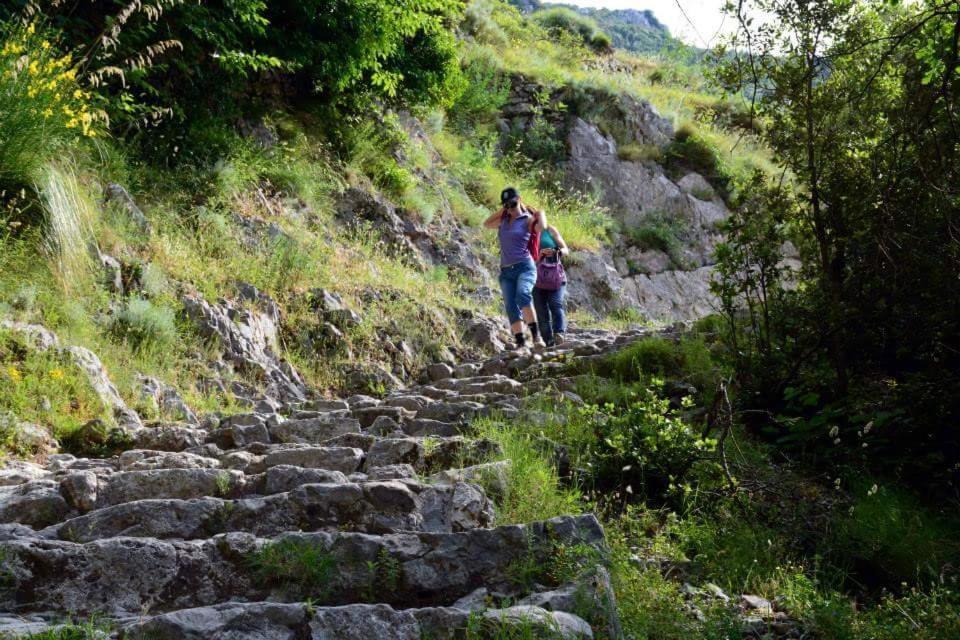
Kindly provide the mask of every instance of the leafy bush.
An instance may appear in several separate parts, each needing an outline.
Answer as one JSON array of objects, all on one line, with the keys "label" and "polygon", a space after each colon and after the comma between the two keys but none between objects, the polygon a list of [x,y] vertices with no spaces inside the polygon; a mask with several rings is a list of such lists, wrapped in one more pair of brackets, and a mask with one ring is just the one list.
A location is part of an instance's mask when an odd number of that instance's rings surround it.
[{"label": "leafy bush", "polygon": [[450,120],[456,130],[463,132],[469,131],[479,125],[493,124],[500,109],[506,102],[509,95],[510,87],[509,81],[500,70],[495,55],[484,49],[465,58],[464,76],[467,82],[464,90],[450,108]]},{"label": "leafy bush", "polygon": [[589,39],[589,46],[595,51],[604,53],[612,51],[613,47],[611,38],[605,33],[601,32],[597,32]]},{"label": "leafy bush", "polygon": [[716,442],[701,436],[671,409],[669,400],[659,398],[652,388],[646,387],[639,391],[638,397],[626,407],[617,408],[613,406],[586,408],[597,434],[597,442],[592,453],[595,460],[592,470],[593,478],[599,488],[616,488],[628,494],[657,498],[685,487],[688,473],[694,465],[713,451]]},{"label": "leafy bush", "polygon": [[554,7],[541,10],[533,14],[533,19],[555,36],[566,33],[576,36],[585,44],[598,51],[608,51],[611,47],[611,40],[609,36],[601,31],[595,20],[566,7]]},{"label": "leafy bush", "polygon": [[715,185],[726,195],[729,191],[732,175],[715,144],[705,136],[701,134],[695,126],[689,123],[685,123],[676,130],[674,140],[665,150],[668,167],[673,169],[682,168],[695,171],[705,177],[711,184]]},{"label": "leafy bush", "polygon": [[526,126],[516,124],[505,137],[503,144],[504,148],[529,160],[541,167],[547,172],[551,171],[555,165],[566,157],[567,153],[566,145],[556,126],[540,113],[535,113],[530,123]]},{"label": "leafy bush", "polygon": [[135,351],[162,351],[172,346],[177,338],[177,329],[173,311],[168,308],[156,306],[148,300],[140,298],[131,298],[125,304],[112,318],[111,329],[115,336],[122,340],[127,341]]},{"label": "leafy bush", "polygon": [[27,185],[37,179],[41,167],[55,155],[57,150],[84,137],[92,137],[98,134],[98,116],[91,106],[91,94],[81,89],[76,82],[76,63],[71,56],[57,54],[58,44],[51,34],[31,24],[8,23],[0,26],[0,30],[4,35],[0,49],[0,184]]}]

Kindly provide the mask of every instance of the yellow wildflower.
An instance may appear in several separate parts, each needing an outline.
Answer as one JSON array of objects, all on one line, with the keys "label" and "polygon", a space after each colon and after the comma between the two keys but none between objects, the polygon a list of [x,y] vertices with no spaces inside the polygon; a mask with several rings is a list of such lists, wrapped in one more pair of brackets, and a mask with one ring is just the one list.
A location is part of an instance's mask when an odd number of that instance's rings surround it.
[{"label": "yellow wildflower", "polygon": [[45,118],[49,118],[53,115],[53,111],[52,109],[48,107],[48,108],[44,109],[42,113],[42,114]]},{"label": "yellow wildflower", "polygon": [[27,35],[33,35],[35,32],[35,24],[31,23],[28,27],[26,31]]},{"label": "yellow wildflower", "polygon": [[28,69],[28,73],[32,75],[36,75],[39,71],[39,63],[35,60],[29,63]]},{"label": "yellow wildflower", "polygon": [[18,382],[22,379],[22,375],[20,371],[16,367],[11,365],[12,366],[8,366],[6,371],[9,378],[14,382]]},{"label": "yellow wildflower", "polygon": [[80,89],[76,89],[73,94],[73,97],[78,100],[83,98],[84,97],[83,93]]},{"label": "yellow wildflower", "polygon": [[51,379],[56,380],[60,380],[64,378],[64,372],[61,368],[56,368],[51,370],[49,376],[50,374]]},{"label": "yellow wildflower", "polygon": [[41,48],[45,50],[49,49],[51,45],[50,44],[47,40],[43,40],[41,43]]}]

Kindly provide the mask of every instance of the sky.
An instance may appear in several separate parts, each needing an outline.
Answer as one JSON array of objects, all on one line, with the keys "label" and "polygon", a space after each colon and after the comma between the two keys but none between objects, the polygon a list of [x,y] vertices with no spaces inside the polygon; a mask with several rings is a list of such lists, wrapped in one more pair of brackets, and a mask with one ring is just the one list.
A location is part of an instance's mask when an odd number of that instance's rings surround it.
[{"label": "sky", "polygon": [[723,14],[722,9],[726,0],[556,0],[560,3],[598,8],[651,10],[660,22],[666,25],[674,36],[689,44],[701,47],[715,46],[718,39],[717,32],[726,33],[736,28],[735,21]]}]

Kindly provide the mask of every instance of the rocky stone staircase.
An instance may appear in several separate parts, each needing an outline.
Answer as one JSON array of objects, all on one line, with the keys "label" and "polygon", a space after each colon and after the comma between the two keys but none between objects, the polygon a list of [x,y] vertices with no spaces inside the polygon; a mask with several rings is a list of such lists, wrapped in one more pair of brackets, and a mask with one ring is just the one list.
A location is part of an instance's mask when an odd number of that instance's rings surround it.
[{"label": "rocky stone staircase", "polygon": [[[133,448],[107,460],[51,454],[44,465],[10,461],[0,472],[0,637],[26,637],[72,620],[97,616],[108,628],[103,637],[131,639],[427,639],[505,637],[508,632],[528,634],[516,637],[607,638],[619,636],[612,591],[602,563],[604,532],[593,515],[568,516],[522,525],[497,526],[492,498],[504,483],[510,462],[489,462],[497,444],[472,437],[471,422],[481,416],[517,417],[537,394],[569,394],[576,382],[558,372],[572,362],[586,363],[645,335],[641,330],[618,335],[599,330],[574,332],[565,344],[541,354],[505,353],[481,362],[429,367],[429,383],[394,392],[382,399],[365,396],[292,402],[272,413],[251,413],[191,424],[159,424],[135,430]],[[559,548],[577,548],[588,561],[560,581],[546,579]]]}]

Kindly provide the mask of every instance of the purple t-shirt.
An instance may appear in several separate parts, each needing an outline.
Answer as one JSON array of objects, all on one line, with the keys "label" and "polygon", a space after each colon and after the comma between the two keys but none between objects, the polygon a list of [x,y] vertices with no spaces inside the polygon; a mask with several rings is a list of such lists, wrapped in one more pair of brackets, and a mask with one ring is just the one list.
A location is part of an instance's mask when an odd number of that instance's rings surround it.
[{"label": "purple t-shirt", "polygon": [[530,230],[530,213],[523,212],[515,219],[511,221],[509,215],[505,215],[499,227],[499,237],[501,252],[501,266],[510,266],[531,259],[529,250]]}]

